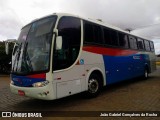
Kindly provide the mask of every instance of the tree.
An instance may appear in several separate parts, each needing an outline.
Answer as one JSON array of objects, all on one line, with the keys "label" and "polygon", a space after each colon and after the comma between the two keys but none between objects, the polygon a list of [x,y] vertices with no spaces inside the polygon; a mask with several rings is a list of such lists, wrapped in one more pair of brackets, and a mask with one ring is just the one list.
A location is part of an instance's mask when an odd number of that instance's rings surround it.
[{"label": "tree", "polygon": [[9,73],[11,68],[11,64],[12,52],[14,44],[15,43],[9,43],[9,52],[8,56],[5,52],[5,42],[0,42],[0,73]]}]

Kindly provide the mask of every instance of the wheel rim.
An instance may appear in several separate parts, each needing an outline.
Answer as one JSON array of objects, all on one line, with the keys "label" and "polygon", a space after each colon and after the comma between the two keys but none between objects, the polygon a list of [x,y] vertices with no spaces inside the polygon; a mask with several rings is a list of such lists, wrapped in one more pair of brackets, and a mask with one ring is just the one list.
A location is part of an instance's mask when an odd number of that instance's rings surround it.
[{"label": "wheel rim", "polygon": [[98,81],[96,79],[93,79],[89,80],[89,84],[88,86],[89,88],[89,92],[94,93],[96,93],[98,91],[99,87]]}]

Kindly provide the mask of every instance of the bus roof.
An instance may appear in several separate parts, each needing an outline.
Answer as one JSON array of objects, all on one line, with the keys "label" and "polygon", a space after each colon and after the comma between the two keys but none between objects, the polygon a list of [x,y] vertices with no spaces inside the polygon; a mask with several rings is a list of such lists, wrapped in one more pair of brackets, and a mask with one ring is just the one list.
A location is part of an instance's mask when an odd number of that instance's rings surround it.
[{"label": "bus roof", "polygon": [[110,28],[124,33],[138,37],[144,39],[149,40],[147,38],[137,35],[133,34],[118,27],[114,26],[110,24],[105,23],[99,19],[95,20],[88,18],[84,18],[77,15],[66,13],[54,13],[49,15],[36,19],[35,19],[29,23],[24,26],[24,27],[32,23],[33,22],[37,21],[43,18],[49,17],[55,15],[57,15],[59,18],[63,16],[71,16],[76,17],[80,19],[84,20],[97,24],[102,25],[102,26]]}]

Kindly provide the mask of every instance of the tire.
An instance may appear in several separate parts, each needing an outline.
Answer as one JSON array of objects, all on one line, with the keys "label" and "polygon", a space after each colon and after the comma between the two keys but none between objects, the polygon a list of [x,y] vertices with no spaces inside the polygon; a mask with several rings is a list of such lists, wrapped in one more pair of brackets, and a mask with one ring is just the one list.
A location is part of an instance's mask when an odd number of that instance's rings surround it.
[{"label": "tire", "polygon": [[148,69],[146,68],[145,68],[143,77],[144,79],[148,79],[149,75]]},{"label": "tire", "polygon": [[88,85],[88,91],[86,93],[87,97],[92,98],[98,96],[98,95],[100,91],[101,86],[100,77],[99,76],[95,74],[91,74],[90,78],[89,76]]}]

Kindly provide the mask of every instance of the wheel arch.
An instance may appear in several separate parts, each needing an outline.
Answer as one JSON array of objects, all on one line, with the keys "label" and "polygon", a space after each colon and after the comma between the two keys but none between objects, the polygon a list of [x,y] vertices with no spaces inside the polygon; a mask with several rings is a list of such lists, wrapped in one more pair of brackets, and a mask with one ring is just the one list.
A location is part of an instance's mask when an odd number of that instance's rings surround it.
[{"label": "wheel arch", "polygon": [[105,76],[102,70],[101,69],[96,67],[97,68],[94,68],[90,69],[86,77],[86,85],[87,89],[85,90],[88,90],[88,84],[89,78],[92,74],[96,74],[101,77],[101,81],[100,81],[102,86],[105,86],[106,85]]},{"label": "wheel arch", "polygon": [[144,67],[144,70],[147,70],[149,74],[151,71],[151,70],[148,64],[146,63]]}]

